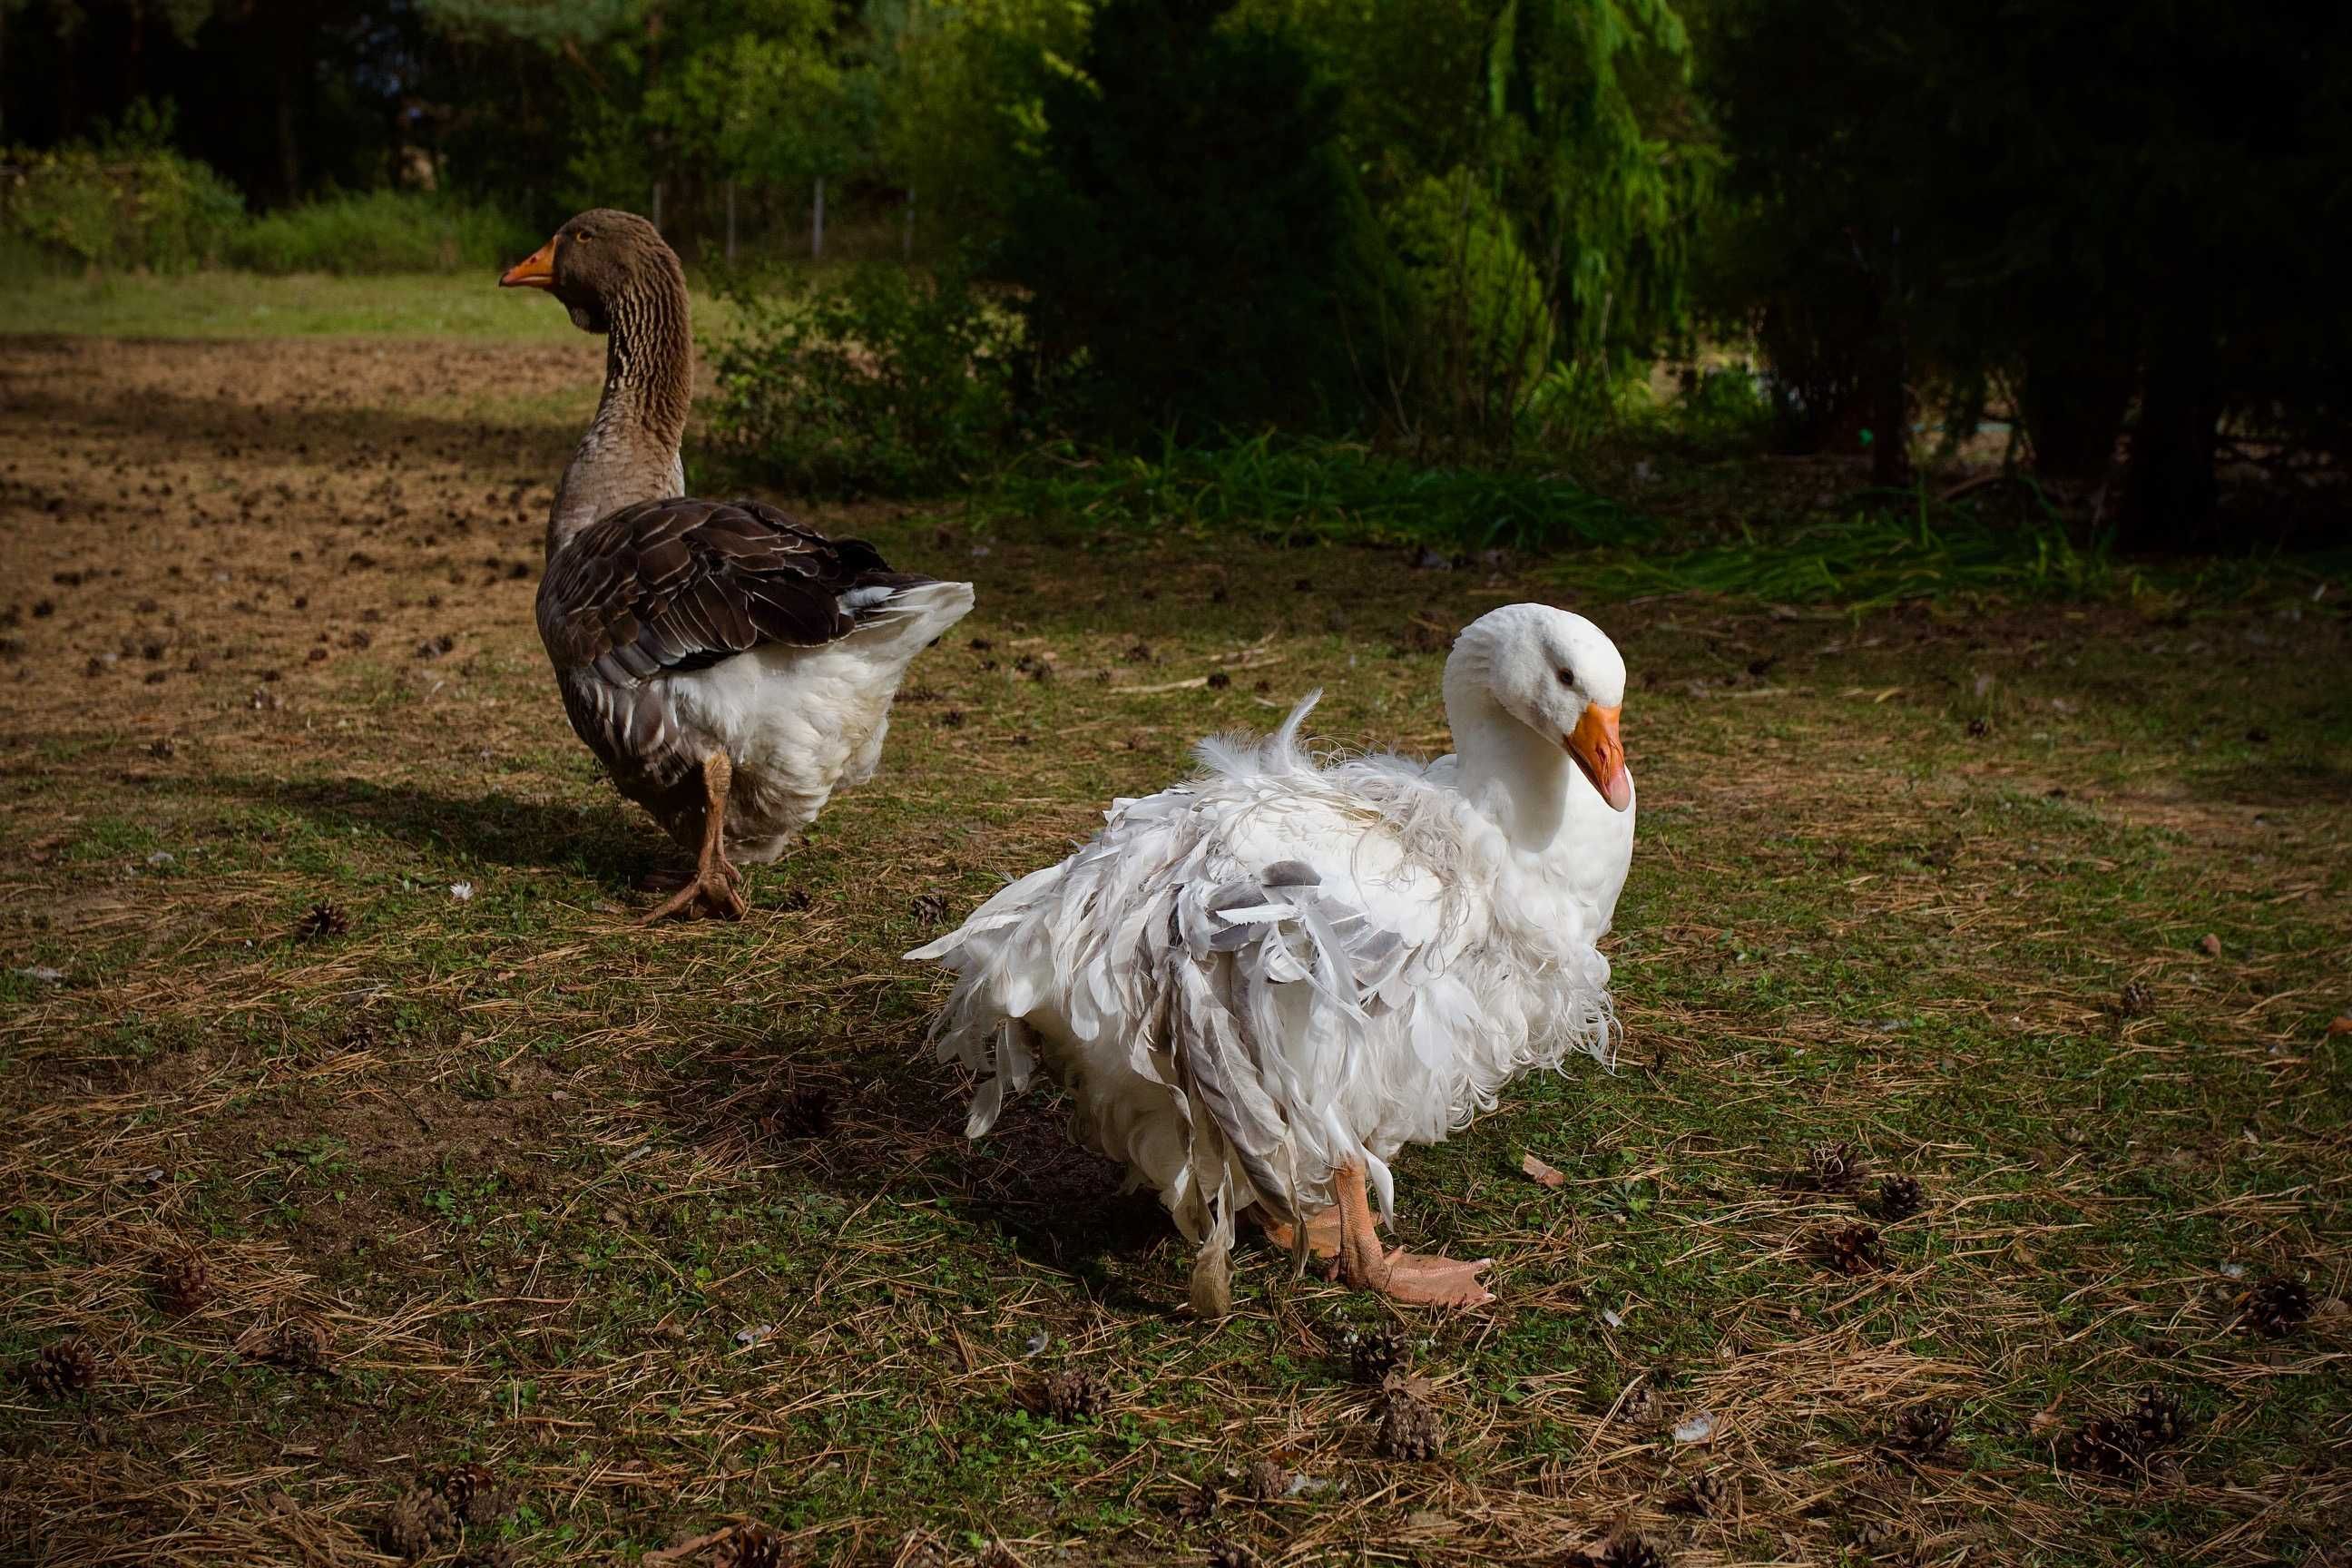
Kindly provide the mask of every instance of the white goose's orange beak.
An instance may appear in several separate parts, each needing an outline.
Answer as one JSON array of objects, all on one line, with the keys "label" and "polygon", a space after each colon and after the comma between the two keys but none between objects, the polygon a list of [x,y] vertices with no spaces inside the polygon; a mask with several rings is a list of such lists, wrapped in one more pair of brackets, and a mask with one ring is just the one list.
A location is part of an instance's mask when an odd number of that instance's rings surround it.
[{"label": "white goose's orange beak", "polygon": [[1632,801],[1632,788],[1620,732],[1621,708],[1588,704],[1571,733],[1563,739],[1562,745],[1612,810],[1626,811]]},{"label": "white goose's orange beak", "polygon": [[554,269],[555,238],[551,238],[530,257],[503,272],[499,280],[499,287],[529,287],[551,290],[555,279]]}]

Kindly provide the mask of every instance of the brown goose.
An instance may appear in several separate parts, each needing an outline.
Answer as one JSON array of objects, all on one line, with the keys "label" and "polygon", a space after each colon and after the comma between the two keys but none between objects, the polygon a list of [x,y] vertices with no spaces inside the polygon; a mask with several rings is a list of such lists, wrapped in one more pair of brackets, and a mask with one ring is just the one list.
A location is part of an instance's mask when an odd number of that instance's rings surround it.
[{"label": "brown goose", "polygon": [[911,658],[972,608],[971,585],[893,571],[866,541],[827,538],[765,503],[686,499],[679,447],[691,395],[692,349],[687,293],[679,261],[649,222],[621,211],[593,210],[571,218],[539,251],[501,276],[500,286],[542,288],[565,305],[575,326],[608,337],[603,400],[556,489],[536,615],[574,731],[606,765],[619,788],[698,858],[695,874],[646,921],[683,912],[740,916],[746,909],[734,860],[772,863],[839,785],[866,782],[878,762],[892,700]]}]

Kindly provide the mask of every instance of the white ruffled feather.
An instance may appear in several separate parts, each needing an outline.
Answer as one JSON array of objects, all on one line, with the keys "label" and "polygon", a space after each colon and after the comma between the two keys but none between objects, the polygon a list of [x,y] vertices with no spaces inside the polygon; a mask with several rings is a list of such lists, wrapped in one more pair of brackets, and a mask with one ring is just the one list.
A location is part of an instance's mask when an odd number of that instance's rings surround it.
[{"label": "white ruffled feather", "polygon": [[1525,851],[1454,786],[1454,759],[1423,765],[1386,754],[1316,764],[1297,741],[1318,694],[1309,695],[1262,744],[1214,739],[1198,748],[1204,770],[1191,782],[1148,797],[1114,802],[1101,832],[1066,860],[1004,887],[954,932],[907,956],[942,963],[959,977],[932,1032],[941,1060],[960,1060],[979,1076],[967,1132],[983,1135],[1041,1058],[1072,1093],[1076,1135],[1149,1184],[1194,1243],[1228,1244],[1238,1210],[1255,1201],[1283,1218],[1327,1207],[1337,1165],[1362,1162],[1381,1212],[1394,1215],[1389,1162],[1404,1144],[1438,1142],[1493,1105],[1512,1078],[1583,1052],[1609,1064],[1617,1032],[1597,938],[1606,928],[1631,848],[1631,815],[1599,807],[1610,843]]}]

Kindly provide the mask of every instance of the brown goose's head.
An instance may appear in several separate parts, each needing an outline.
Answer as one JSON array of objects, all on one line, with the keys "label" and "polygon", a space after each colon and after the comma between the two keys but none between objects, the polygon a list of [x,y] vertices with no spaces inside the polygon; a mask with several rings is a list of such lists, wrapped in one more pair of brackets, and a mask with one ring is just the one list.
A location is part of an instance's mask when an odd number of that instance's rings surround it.
[{"label": "brown goose's head", "polygon": [[615,309],[651,293],[683,289],[683,276],[677,258],[652,224],[638,216],[614,209],[592,209],[569,219],[542,247],[501,275],[500,286],[546,289],[565,305],[574,324],[587,332],[610,332]]}]

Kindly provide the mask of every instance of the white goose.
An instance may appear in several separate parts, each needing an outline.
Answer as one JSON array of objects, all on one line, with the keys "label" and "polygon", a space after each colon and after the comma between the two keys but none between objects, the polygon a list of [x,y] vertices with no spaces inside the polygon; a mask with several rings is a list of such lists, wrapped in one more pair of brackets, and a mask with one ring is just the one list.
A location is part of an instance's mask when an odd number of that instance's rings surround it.
[{"label": "white goose", "polygon": [[1382,1250],[1366,1186],[1393,1225],[1392,1157],[1404,1144],[1437,1142],[1488,1108],[1515,1076],[1582,1050],[1609,1062],[1616,1028],[1597,940],[1608,928],[1631,857],[1635,801],[1618,732],[1624,667],[1611,639],[1580,616],[1525,603],[1492,611],[1462,632],[1446,664],[1444,691],[1458,753],[1425,765],[1382,754],[1318,767],[1297,744],[1314,694],[1262,745],[1206,742],[1196,779],[1146,798],[1114,802],[1102,832],[1066,860],[1005,887],[954,932],[907,956],[940,962],[959,977],[933,1031],[941,1059],[959,1058],[982,1076],[966,1131],[982,1136],[1040,1058],[1072,1093],[1076,1135],[1151,1186],[1197,1254],[1191,1288],[1194,1311],[1217,1316],[1230,1309],[1229,1252],[1238,1215],[1249,1207],[1279,1242],[1335,1253],[1341,1278],[1405,1302],[1471,1306],[1492,1299],[1478,1279],[1488,1264]]}]

